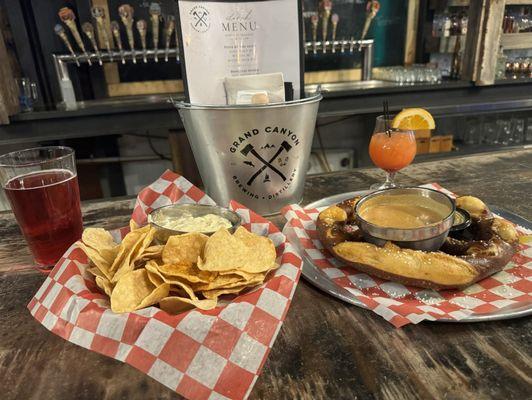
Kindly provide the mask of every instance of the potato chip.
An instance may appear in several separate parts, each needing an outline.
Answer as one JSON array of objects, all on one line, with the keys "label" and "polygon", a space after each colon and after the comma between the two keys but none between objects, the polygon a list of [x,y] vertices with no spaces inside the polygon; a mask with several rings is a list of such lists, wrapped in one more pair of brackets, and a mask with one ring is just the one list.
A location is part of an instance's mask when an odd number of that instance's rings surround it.
[{"label": "potato chip", "polygon": [[205,244],[209,237],[201,233],[194,233],[196,232],[180,235],[170,236],[164,248],[162,256],[163,262],[165,264],[193,264],[197,262],[198,258],[202,255]]},{"label": "potato chip", "polygon": [[216,307],[217,303],[217,299],[208,299],[200,300],[198,299],[194,300],[183,297],[173,296],[169,296],[171,297],[166,297],[160,300],[159,304],[161,309],[166,312],[172,314],[176,314],[196,307],[202,310],[210,310]]},{"label": "potato chip", "polygon": [[204,291],[223,288],[232,288],[245,285],[252,286],[263,282],[266,274],[256,274],[248,280],[244,279],[241,275],[233,274],[222,275],[220,274],[213,280],[208,283],[204,284],[197,284],[193,286],[195,291]]},{"label": "potato chip", "polygon": [[162,277],[158,274],[157,273],[147,269],[148,278],[153,285],[158,286],[163,285],[161,284],[165,283]]},{"label": "potato chip", "polygon": [[121,277],[114,288],[111,295],[111,308],[113,312],[121,313],[122,312],[129,312],[149,306],[158,302],[163,298],[168,296],[170,286],[166,283],[156,287],[148,278],[147,270],[143,269],[139,269],[127,273]]},{"label": "potato chip", "polygon": [[115,242],[112,236],[109,232],[104,229],[100,228],[86,228],[82,234],[82,239],[83,243],[92,248],[98,250],[101,248],[113,248],[119,246]]},{"label": "potato chip", "polygon": [[245,289],[246,289],[252,286],[244,285],[242,286],[238,286],[231,288],[218,289],[212,290],[202,291],[203,296],[207,299],[217,300],[219,296],[226,294],[237,294]]},{"label": "potato chip", "polygon": [[131,219],[130,230],[119,245],[115,243],[110,233],[102,229],[90,228],[83,233],[84,242],[78,244],[87,255],[91,263],[87,271],[95,276],[95,283],[110,297],[111,309],[115,312],[128,312],[159,303],[160,308],[167,312],[174,314],[196,307],[205,310],[216,308],[218,297],[227,294],[236,294],[262,283],[271,270],[277,268],[275,247],[269,238],[256,235],[241,227],[233,234],[222,228],[210,237],[200,233],[193,233],[171,236],[165,245],[152,245],[157,230],[149,225],[140,227]]},{"label": "potato chip", "polygon": [[164,248],[164,245],[153,245],[149,247],[148,247],[140,254],[139,258],[144,258],[148,259],[159,258],[162,256],[162,252]]},{"label": "potato chip", "polygon": [[138,230],[139,226],[133,219],[130,219],[129,223],[130,231]]},{"label": "potato chip", "polygon": [[152,242],[155,232],[153,228],[148,225],[127,234],[120,245],[120,249],[114,262],[111,267],[111,272],[115,271],[112,282],[116,282],[124,275],[134,269],[134,261],[138,254],[142,253]]},{"label": "potato chip", "polygon": [[279,266],[275,263],[271,268],[266,271],[257,274],[255,273],[250,273],[245,271],[239,270],[234,270],[222,271],[218,273],[221,275],[237,275],[239,276],[246,281],[251,281],[256,279],[258,275],[261,275],[263,280],[267,273],[268,273],[272,270],[277,268]]},{"label": "potato chip", "polygon": [[207,271],[217,271],[240,270],[252,273],[257,273],[269,270],[274,263],[276,256],[275,247],[269,238],[256,235],[245,230],[245,228],[239,227],[233,236],[225,229],[220,229],[210,237],[205,245],[203,259],[198,259],[198,268]]},{"label": "potato chip", "polygon": [[111,267],[112,271],[117,271],[122,264],[125,258],[130,257],[132,252],[141,245],[146,235],[150,230],[150,226],[149,225],[130,232],[125,236],[119,246],[119,251]]},{"label": "potato chip", "polygon": [[175,277],[169,277],[164,275],[159,271],[157,263],[153,261],[148,261],[145,266],[146,270],[151,274],[155,274],[166,283],[172,285],[176,286],[181,289],[192,299],[197,299],[197,297],[194,293],[193,289],[188,285]]},{"label": "potato chip", "polygon": [[104,290],[105,293],[110,297],[112,293],[113,287],[113,286],[109,280],[104,277],[98,276],[95,277],[95,282],[98,287]]},{"label": "potato chip", "polygon": [[89,247],[95,250],[106,260],[112,262],[116,256],[119,250],[119,246],[114,240],[112,236],[109,232],[104,229],[100,228],[88,228],[83,231],[82,238],[82,242]]},{"label": "potato chip", "polygon": [[199,270],[195,265],[185,264],[165,264],[156,266],[162,274],[167,276],[180,278],[188,282],[193,283],[207,283],[214,279],[215,275],[211,272]]},{"label": "potato chip", "polygon": [[91,274],[96,277],[98,276],[103,277],[105,277],[105,275],[100,269],[95,266],[94,266],[87,268],[87,272],[88,272]]},{"label": "potato chip", "polygon": [[113,260],[108,260],[103,257],[98,251],[92,248],[87,246],[81,242],[78,242],[78,246],[84,251],[91,263],[93,265],[110,281],[114,274],[110,271],[110,267]]},{"label": "potato chip", "polygon": [[[261,272],[271,269],[272,265],[275,263],[276,255],[276,251],[274,243],[268,237],[262,236],[255,234],[240,226],[233,235],[236,238],[240,240],[244,243],[254,252],[263,256],[264,260],[265,268],[261,269],[260,273]],[[259,272],[250,270],[242,269],[249,272]]]},{"label": "potato chip", "polygon": [[165,283],[155,288],[151,294],[148,297],[144,298],[140,304],[137,308],[138,309],[146,308],[147,307],[153,305],[157,303],[163,298],[167,297],[169,295],[169,291],[170,285],[169,285]]}]

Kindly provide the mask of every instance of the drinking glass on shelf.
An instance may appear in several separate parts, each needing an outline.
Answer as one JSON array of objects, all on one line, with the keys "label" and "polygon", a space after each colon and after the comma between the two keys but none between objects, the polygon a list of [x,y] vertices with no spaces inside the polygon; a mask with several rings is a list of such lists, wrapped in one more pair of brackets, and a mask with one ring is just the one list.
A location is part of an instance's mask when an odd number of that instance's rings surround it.
[{"label": "drinking glass on shelf", "polygon": [[50,146],[16,151],[0,156],[0,182],[5,192],[18,223],[32,253],[36,263],[42,267],[49,267],[55,264],[72,243],[81,238],[82,230],[82,219],[80,207],[80,196],[73,149],[60,146]]},{"label": "drinking glass on shelf", "polygon": [[518,144],[522,144],[525,140],[525,120],[522,118],[513,118],[512,121],[512,142]]},{"label": "drinking glass on shelf", "polygon": [[495,122],[497,122],[497,139],[495,143],[499,143],[505,145],[512,143],[511,119],[499,119]]},{"label": "drinking glass on shelf", "polygon": [[527,119],[525,131],[525,142],[530,143],[528,142],[532,142],[532,117]]},{"label": "drinking glass on shelf", "polygon": [[498,131],[499,133],[499,126],[497,121],[495,118],[485,117],[482,126],[482,130],[480,135],[480,139],[481,143],[488,144],[494,144],[500,141]]},{"label": "drinking glass on shelf", "polygon": [[477,118],[467,118],[465,125],[464,139],[464,143],[469,144],[479,144],[481,139],[480,137],[481,125],[481,121]]},{"label": "drinking glass on shelf", "polygon": [[377,117],[374,132],[371,138],[369,146],[369,154],[371,159],[376,166],[387,172],[386,181],[382,184],[376,184],[371,186],[371,190],[375,190],[396,187],[394,180],[396,172],[408,166],[413,160],[416,154],[416,141],[414,131],[410,130],[388,129],[391,125],[391,119],[386,121],[383,115]]}]

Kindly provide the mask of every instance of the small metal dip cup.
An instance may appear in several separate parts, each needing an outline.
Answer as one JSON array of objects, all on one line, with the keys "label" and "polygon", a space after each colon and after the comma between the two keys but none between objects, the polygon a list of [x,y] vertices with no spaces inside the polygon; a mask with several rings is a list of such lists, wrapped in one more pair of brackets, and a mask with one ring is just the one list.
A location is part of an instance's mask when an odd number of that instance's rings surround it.
[{"label": "small metal dip cup", "polygon": [[[162,206],[152,211],[148,216],[148,221],[157,231],[155,238],[157,242],[162,244],[166,242],[170,236],[191,233],[191,231],[183,231],[171,229],[161,225],[156,222],[157,216],[163,214],[168,218],[179,218],[182,214],[187,213],[194,217],[198,217],[210,214],[218,215],[230,221],[232,225],[228,230],[230,233],[234,233],[241,224],[242,221],[240,215],[230,209],[218,206],[195,204],[172,204],[174,205]],[[209,232],[199,232],[209,236],[216,232],[215,231],[211,231]]]},{"label": "small metal dip cup", "polygon": [[[472,222],[470,214],[465,210],[457,207],[455,211],[454,217],[453,220],[453,225],[450,230],[452,232],[464,230],[470,226]],[[460,215],[463,220],[464,221],[457,221],[456,214]]]},{"label": "small metal dip cup", "polygon": [[[448,235],[454,220],[454,213],[456,208],[454,200],[445,194],[437,190],[419,187],[404,187],[402,188],[393,188],[380,190],[369,194],[360,199],[355,207],[355,212],[357,224],[361,230],[365,239],[369,242],[377,245],[382,246],[388,241],[393,242],[400,247],[426,251],[435,251],[440,248]],[[400,195],[413,194],[423,197],[427,197],[449,208],[449,214],[439,222],[426,226],[418,228],[392,228],[375,225],[365,220],[359,215],[359,211],[364,203],[370,199],[384,195],[389,196]]]}]

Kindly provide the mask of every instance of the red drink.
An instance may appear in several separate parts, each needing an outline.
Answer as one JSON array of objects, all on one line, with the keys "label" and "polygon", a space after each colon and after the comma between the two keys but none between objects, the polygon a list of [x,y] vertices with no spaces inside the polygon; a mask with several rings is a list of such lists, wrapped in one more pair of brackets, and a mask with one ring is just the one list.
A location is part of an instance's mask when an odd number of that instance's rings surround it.
[{"label": "red drink", "polygon": [[52,265],[56,263],[70,245],[82,237],[82,221],[77,174],[65,169],[53,169],[51,170],[39,171],[17,176],[6,182],[4,188],[18,222],[37,263],[43,265]]}]

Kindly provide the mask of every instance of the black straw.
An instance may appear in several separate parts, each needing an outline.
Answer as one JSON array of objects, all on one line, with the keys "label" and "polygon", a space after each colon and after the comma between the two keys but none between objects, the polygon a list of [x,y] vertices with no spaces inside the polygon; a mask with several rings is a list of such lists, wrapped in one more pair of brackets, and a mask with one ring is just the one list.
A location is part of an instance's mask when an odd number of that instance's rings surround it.
[{"label": "black straw", "polygon": [[388,101],[384,99],[383,103],[384,123],[385,127],[385,131],[388,136],[391,136],[391,130],[389,124],[389,114]]}]

